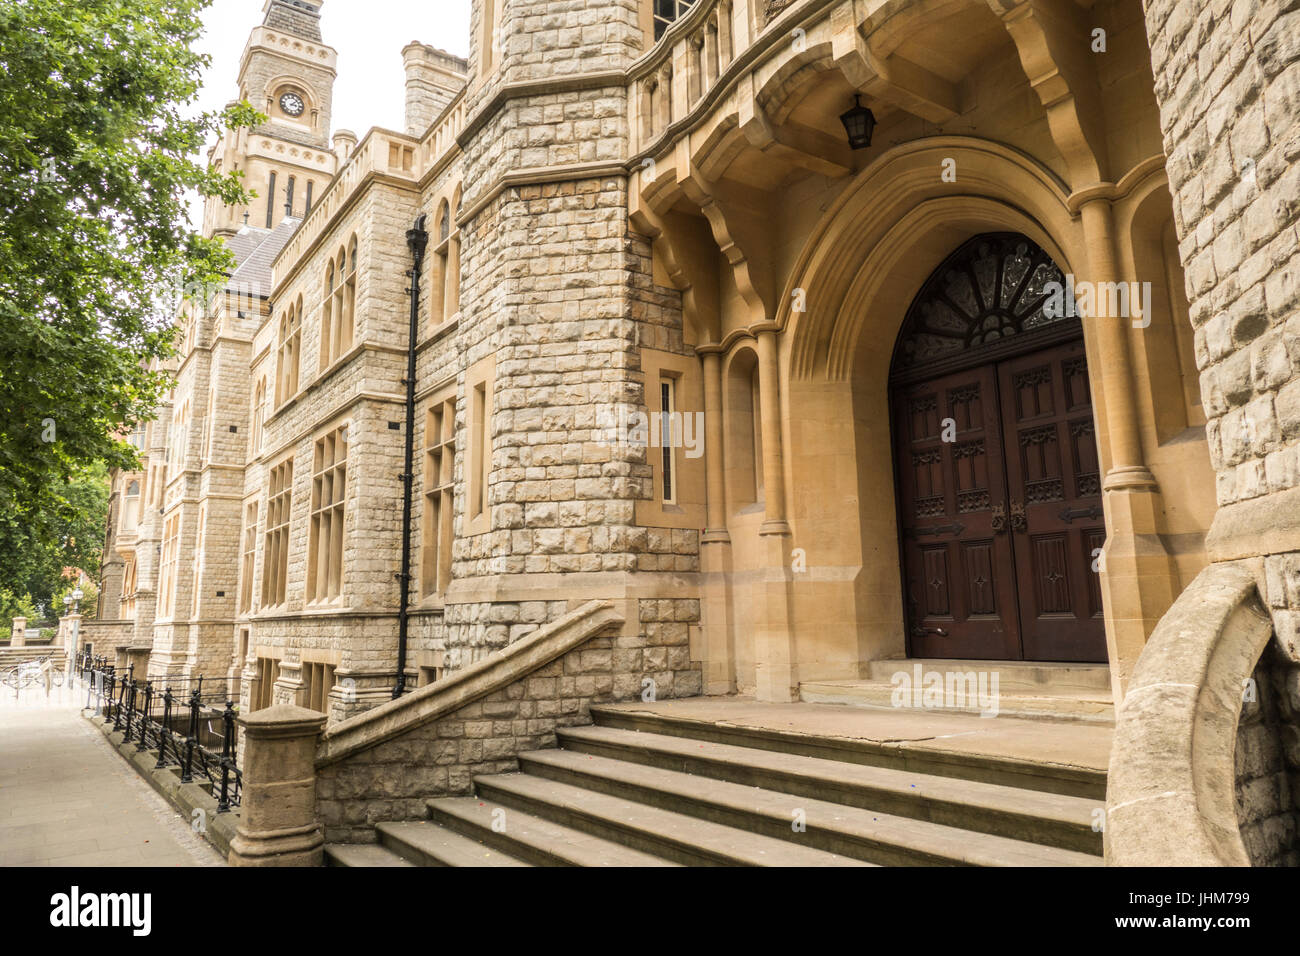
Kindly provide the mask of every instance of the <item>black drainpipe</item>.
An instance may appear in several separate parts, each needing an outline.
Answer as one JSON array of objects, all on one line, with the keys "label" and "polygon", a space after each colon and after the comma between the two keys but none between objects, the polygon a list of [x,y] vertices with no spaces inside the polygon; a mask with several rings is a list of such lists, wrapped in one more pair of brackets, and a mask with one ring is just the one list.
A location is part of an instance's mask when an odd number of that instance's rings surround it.
[{"label": "black drainpipe", "polygon": [[397,673],[392,696],[395,700],[405,693],[409,613],[411,526],[414,438],[416,358],[422,264],[428,240],[428,234],[424,227],[427,216],[420,214],[405,235],[412,257],[412,268],[408,273],[410,285],[407,291],[410,298],[409,333],[406,378],[406,405],[404,471],[401,476],[404,485],[401,571],[399,575],[399,619]]}]

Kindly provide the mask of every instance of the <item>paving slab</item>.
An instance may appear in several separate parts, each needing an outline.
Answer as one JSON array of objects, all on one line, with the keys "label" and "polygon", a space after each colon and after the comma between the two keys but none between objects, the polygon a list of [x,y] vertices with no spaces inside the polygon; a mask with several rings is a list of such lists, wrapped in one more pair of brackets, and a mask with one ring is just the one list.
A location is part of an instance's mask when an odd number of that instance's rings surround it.
[{"label": "paving slab", "polygon": [[54,688],[47,698],[44,688],[30,688],[16,695],[8,688],[0,689],[0,866],[58,866],[81,867],[145,866],[225,866],[219,854],[113,750],[104,735],[82,716],[85,690]]},{"label": "paving slab", "polygon": [[816,703],[762,703],[743,696],[690,698],[655,702],[602,705],[602,710],[646,714],[730,726],[895,745],[901,749],[950,754],[981,755],[1023,762],[1106,772],[1114,728],[1108,725],[1041,720],[1003,716],[987,718],[976,715],[928,710],[856,708]]}]

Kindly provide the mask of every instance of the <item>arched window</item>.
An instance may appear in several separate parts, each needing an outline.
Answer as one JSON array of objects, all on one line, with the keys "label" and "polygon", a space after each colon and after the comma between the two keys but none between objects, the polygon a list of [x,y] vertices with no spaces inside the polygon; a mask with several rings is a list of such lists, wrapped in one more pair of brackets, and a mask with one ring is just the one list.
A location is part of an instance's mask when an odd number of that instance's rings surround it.
[{"label": "arched window", "polygon": [[658,96],[659,90],[657,77],[651,76],[642,85],[641,105],[642,137],[647,140],[654,135],[656,127],[656,120],[658,113]]},{"label": "arched window", "polygon": [[301,296],[298,301],[282,314],[279,325],[279,341],[276,398],[276,407],[282,405],[297,393],[299,378],[301,332]]},{"label": "arched window", "polygon": [[263,443],[264,437],[263,433],[264,429],[266,393],[266,377],[264,376],[259,379],[255,388],[253,397],[251,446],[253,455],[260,453]]},{"label": "arched window", "polygon": [[725,459],[727,463],[727,497],[732,513],[764,501],[760,407],[757,357],[752,348],[744,347],[736,352],[727,366],[724,399],[726,430]]},{"label": "arched window", "polygon": [[460,312],[460,273],[461,239],[459,227],[455,222],[460,213],[462,195],[460,186],[458,185],[453,196],[450,208],[452,212],[451,234],[448,241],[449,248],[447,280],[447,300],[444,312],[449,319]]},{"label": "arched window", "polygon": [[327,264],[324,288],[321,324],[321,345],[320,368],[323,373],[351,349],[354,340],[355,326],[356,271],[358,256],[357,239],[353,237],[347,250],[340,248],[335,258]]},{"label": "arched window", "polygon": [[461,191],[458,186],[451,200],[443,200],[437,211],[437,244],[431,264],[432,274],[432,285],[430,291],[430,304],[431,324],[435,327],[455,316],[459,312],[460,232],[455,222],[455,213],[459,211]]},{"label": "arched window", "polygon": [[654,37],[656,42],[661,38],[666,30],[678,19],[685,15],[694,4],[695,0],[652,0],[653,6],[653,21]]},{"label": "arched window", "polygon": [[479,75],[483,76],[488,74],[496,62],[499,39],[498,32],[500,28],[500,10],[501,0],[483,0],[482,6],[481,31],[479,55]]},{"label": "arched window", "polygon": [[990,233],[974,237],[955,250],[928,279],[908,311],[897,343],[893,365],[895,373],[973,351],[987,349],[1012,336],[1022,336],[1068,317],[1052,313],[1050,292],[1054,282],[1057,288],[1064,288],[1064,276],[1050,256],[1027,237],[1012,233]]},{"label": "arched window", "polygon": [[131,532],[135,530],[138,524],[140,505],[140,484],[138,480],[132,480],[128,484],[125,494],[121,528],[123,532]]}]

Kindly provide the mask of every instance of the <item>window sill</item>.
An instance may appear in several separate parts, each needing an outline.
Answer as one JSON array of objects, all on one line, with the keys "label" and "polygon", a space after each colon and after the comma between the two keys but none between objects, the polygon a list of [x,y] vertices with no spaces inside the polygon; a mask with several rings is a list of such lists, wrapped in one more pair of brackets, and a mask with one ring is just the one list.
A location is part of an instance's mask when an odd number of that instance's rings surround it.
[{"label": "window sill", "polygon": [[458,328],[463,313],[458,310],[454,315],[431,327],[417,346],[417,352],[431,346],[444,339]]}]

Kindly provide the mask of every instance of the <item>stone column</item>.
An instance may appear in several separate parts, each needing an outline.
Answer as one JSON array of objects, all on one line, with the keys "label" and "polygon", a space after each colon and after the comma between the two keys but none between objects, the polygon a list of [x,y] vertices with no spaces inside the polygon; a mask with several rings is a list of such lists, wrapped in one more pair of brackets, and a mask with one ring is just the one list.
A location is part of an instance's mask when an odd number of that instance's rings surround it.
[{"label": "stone column", "polygon": [[278,705],[258,711],[238,720],[244,732],[244,757],[241,820],[231,844],[228,862],[233,866],[316,866],[322,864],[324,835],[315,813],[316,791],[315,753],[327,717],[322,713],[291,705]]},{"label": "stone column", "polygon": [[14,617],[12,623],[11,642],[10,647],[21,647],[25,646],[25,639],[27,618],[23,617]]},{"label": "stone column", "polygon": [[786,519],[777,344],[775,329],[765,329],[757,333],[760,403],[766,518],[759,530],[763,547],[764,580],[762,625],[756,636],[756,697],[761,701],[788,702],[798,698],[798,682],[791,593],[791,529]]},{"label": "stone column", "polygon": [[[1141,444],[1129,336],[1130,317],[1102,315],[1098,310],[1105,297],[1100,292],[1093,297],[1094,320],[1098,353],[1102,364],[1099,379],[1103,384],[1110,459],[1105,481],[1108,487],[1155,487],[1155,481],[1145,464]],[[1121,282],[1115,259],[1112,209],[1108,199],[1099,196],[1084,201],[1080,210],[1085,242],[1088,250],[1090,277],[1097,289]]]},{"label": "stone column", "polygon": [[717,346],[708,346],[709,351],[701,351],[704,392],[706,489],[707,489],[705,542],[729,540],[726,524],[723,449],[724,435],[722,415],[721,361]]},{"label": "stone column", "polygon": [[[81,615],[77,613],[67,615],[61,619],[61,625],[60,629],[64,636],[64,646],[65,654],[68,659],[75,659],[82,651],[79,641]],[[99,652],[99,648],[94,648],[95,652]]]},{"label": "stone column", "polygon": [[781,439],[779,389],[779,372],[775,329],[768,329],[757,333],[761,427],[766,518],[759,530],[762,535],[790,534],[785,512],[784,467]]},{"label": "stone column", "polygon": [[[1105,411],[1106,442],[1102,452],[1107,465],[1102,486],[1107,525],[1101,581],[1113,694],[1117,702],[1122,700],[1130,675],[1151,632],[1177,596],[1178,571],[1160,536],[1164,518],[1162,497],[1143,455],[1130,341],[1132,316],[1099,314],[1106,297],[1100,292],[1093,297],[1092,327],[1096,341],[1095,400]],[[1113,212],[1108,194],[1081,195],[1080,209],[1091,279],[1098,290],[1121,281],[1115,257]]]},{"label": "stone column", "polygon": [[704,690],[705,694],[725,694],[735,692],[734,640],[730,604],[731,540],[726,525],[726,507],[724,471],[724,428],[722,408],[721,356],[717,345],[697,347],[701,355],[704,390],[706,488],[706,527],[701,538],[700,558],[703,575],[701,594],[701,621],[707,649],[705,657]]}]

